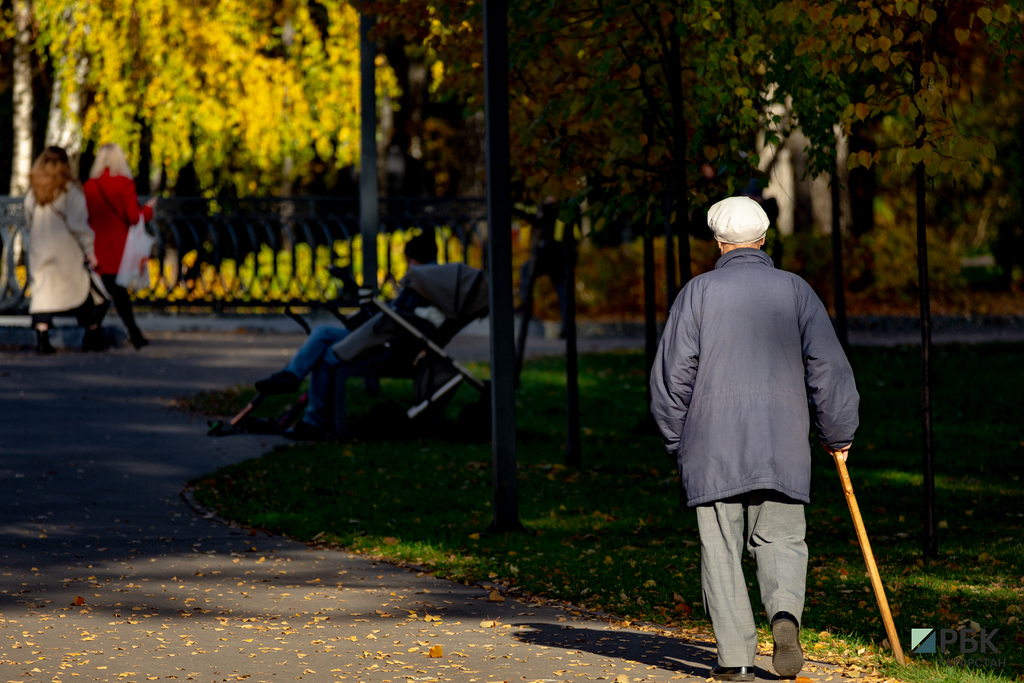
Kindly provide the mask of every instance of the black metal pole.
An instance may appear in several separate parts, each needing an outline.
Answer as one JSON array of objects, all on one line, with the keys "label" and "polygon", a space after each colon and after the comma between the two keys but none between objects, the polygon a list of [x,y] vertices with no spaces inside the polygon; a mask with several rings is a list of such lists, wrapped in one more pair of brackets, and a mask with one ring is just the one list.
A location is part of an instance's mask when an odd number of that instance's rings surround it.
[{"label": "black metal pole", "polygon": [[515,356],[513,290],[512,273],[510,158],[509,141],[507,0],[483,0],[486,156],[490,317],[490,343],[492,426],[493,518],[489,531],[506,532],[522,529],[518,515],[514,373]]},{"label": "black metal pole", "polygon": [[834,157],[830,177],[832,209],[832,242],[834,286],[834,302],[836,321],[835,325],[838,338],[844,350],[848,350],[848,334],[845,304],[845,289],[843,273],[842,242],[840,219],[840,186],[836,160]]},{"label": "black metal pole", "polygon": [[562,242],[565,253],[566,282],[565,311],[566,357],[567,415],[566,451],[565,464],[569,467],[580,467],[582,462],[578,375],[577,330],[576,321],[576,299],[575,294],[576,286],[575,263],[576,259],[575,224],[566,225]]},{"label": "black metal pole", "polygon": [[362,242],[362,286],[377,291],[377,237],[379,230],[379,194],[377,174],[375,69],[376,47],[368,36],[375,23],[374,17],[364,14],[360,18],[360,76],[361,80],[360,95],[361,117],[360,181],[359,186],[360,208],[360,231]]}]

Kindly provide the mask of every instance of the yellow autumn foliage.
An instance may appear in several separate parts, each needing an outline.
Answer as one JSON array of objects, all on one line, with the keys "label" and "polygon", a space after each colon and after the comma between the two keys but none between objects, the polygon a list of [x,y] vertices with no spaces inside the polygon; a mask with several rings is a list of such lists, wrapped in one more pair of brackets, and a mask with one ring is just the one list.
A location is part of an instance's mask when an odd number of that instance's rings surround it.
[{"label": "yellow autumn foliage", "polygon": [[[215,3],[172,0],[35,0],[33,9],[39,33],[38,47],[66,83],[65,101],[77,87],[87,95],[81,123],[86,141],[120,143],[134,167],[139,160],[143,126],[150,127],[153,165],[162,167],[172,185],[180,169],[192,161],[201,187],[210,192],[229,186],[242,195],[275,193],[284,180],[286,161],[291,164],[293,178],[302,176],[317,158],[336,170],[359,162],[359,14],[347,0],[268,2],[264,0],[219,0]],[[385,60],[377,59],[376,86],[379,94],[397,95],[397,79]],[[76,79],[76,64],[86,63],[84,82]]]}]

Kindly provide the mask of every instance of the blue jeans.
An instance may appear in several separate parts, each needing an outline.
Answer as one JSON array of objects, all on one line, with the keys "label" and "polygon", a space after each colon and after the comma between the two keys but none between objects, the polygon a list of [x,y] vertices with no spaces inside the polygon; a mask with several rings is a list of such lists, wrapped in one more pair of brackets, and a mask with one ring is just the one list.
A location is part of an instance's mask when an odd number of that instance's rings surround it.
[{"label": "blue jeans", "polygon": [[348,335],[349,329],[327,326],[319,326],[313,330],[285,368],[285,370],[295,375],[301,379],[311,372],[317,363],[328,355],[333,359],[333,354],[327,354],[328,350],[335,344],[344,339]]},{"label": "blue jeans", "polygon": [[[307,409],[302,420],[313,426],[320,427],[325,426],[325,412],[329,402],[335,371],[340,371],[341,363],[330,349],[349,334],[348,329],[328,326],[320,326],[315,328],[284,369],[300,378],[310,374]],[[344,415],[344,392],[339,392],[340,396],[335,397],[336,402],[340,402],[338,414]],[[344,424],[334,426],[336,432],[344,431]]]},{"label": "blue jeans", "polygon": [[[349,377],[375,376],[377,365],[364,363],[354,364],[339,360],[332,350],[333,346],[345,338],[350,333],[347,329],[328,327],[317,327],[285,368],[300,377],[310,373],[310,380],[307,396],[308,402],[303,421],[315,427],[325,427],[328,421],[327,412],[333,390],[334,395],[333,430],[336,435],[342,435],[347,431],[345,423],[346,386]],[[379,359],[385,362],[390,356],[385,352]]]}]

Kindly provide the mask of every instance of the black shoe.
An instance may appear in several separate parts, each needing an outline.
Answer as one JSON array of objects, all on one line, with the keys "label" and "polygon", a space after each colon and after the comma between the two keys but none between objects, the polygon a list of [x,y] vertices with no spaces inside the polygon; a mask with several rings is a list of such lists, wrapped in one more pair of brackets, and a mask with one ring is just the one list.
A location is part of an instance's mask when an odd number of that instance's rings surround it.
[{"label": "black shoe", "polygon": [[40,355],[49,355],[57,353],[55,349],[51,344],[49,338],[49,331],[37,329],[36,332],[36,338],[37,342],[36,347],[36,353]]},{"label": "black shoe", "polygon": [[90,329],[86,329],[83,338],[82,351],[104,351],[108,349],[110,344],[103,331],[102,328],[94,328]]},{"label": "black shoe", "polygon": [[300,379],[295,375],[288,371],[280,371],[267,378],[255,382],[255,389],[262,394],[266,395],[292,393],[296,392],[299,388],[300,384]]},{"label": "black shoe", "polygon": [[136,330],[135,332],[130,333],[129,340],[133,347],[137,350],[149,344],[149,340],[142,335],[141,331]]},{"label": "black shoe", "polygon": [[781,677],[794,677],[802,670],[803,656],[799,640],[799,628],[797,620],[793,615],[787,612],[779,612],[773,618],[771,623],[774,645],[772,662],[775,672]]},{"label": "black shoe", "polygon": [[711,678],[718,681],[740,681],[742,682],[755,680],[754,666],[732,667],[724,667],[716,666],[710,671]]},{"label": "black shoe", "polygon": [[294,427],[284,432],[283,436],[294,441],[323,441],[326,437],[326,431],[324,428],[315,426],[300,420]]}]

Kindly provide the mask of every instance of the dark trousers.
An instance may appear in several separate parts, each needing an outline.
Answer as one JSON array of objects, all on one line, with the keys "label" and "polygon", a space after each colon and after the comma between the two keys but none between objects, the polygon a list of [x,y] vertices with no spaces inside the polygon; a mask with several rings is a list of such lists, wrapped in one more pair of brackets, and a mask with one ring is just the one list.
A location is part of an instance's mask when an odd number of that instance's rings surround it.
[{"label": "dark trousers", "polygon": [[[131,300],[127,290],[116,283],[116,274],[102,274],[101,278],[105,288],[110,295],[114,306],[119,316],[124,323],[132,339],[142,336],[134,318]],[[104,306],[99,319],[106,313],[107,305]]]},{"label": "dark trousers", "polygon": [[[91,293],[80,306],[67,312],[67,314],[74,315],[77,319],[80,326],[88,328],[99,324],[100,318],[97,308],[94,304]],[[53,323],[54,313],[33,313],[31,316],[32,326],[35,327],[40,324],[44,324],[48,327],[53,328]]]}]

